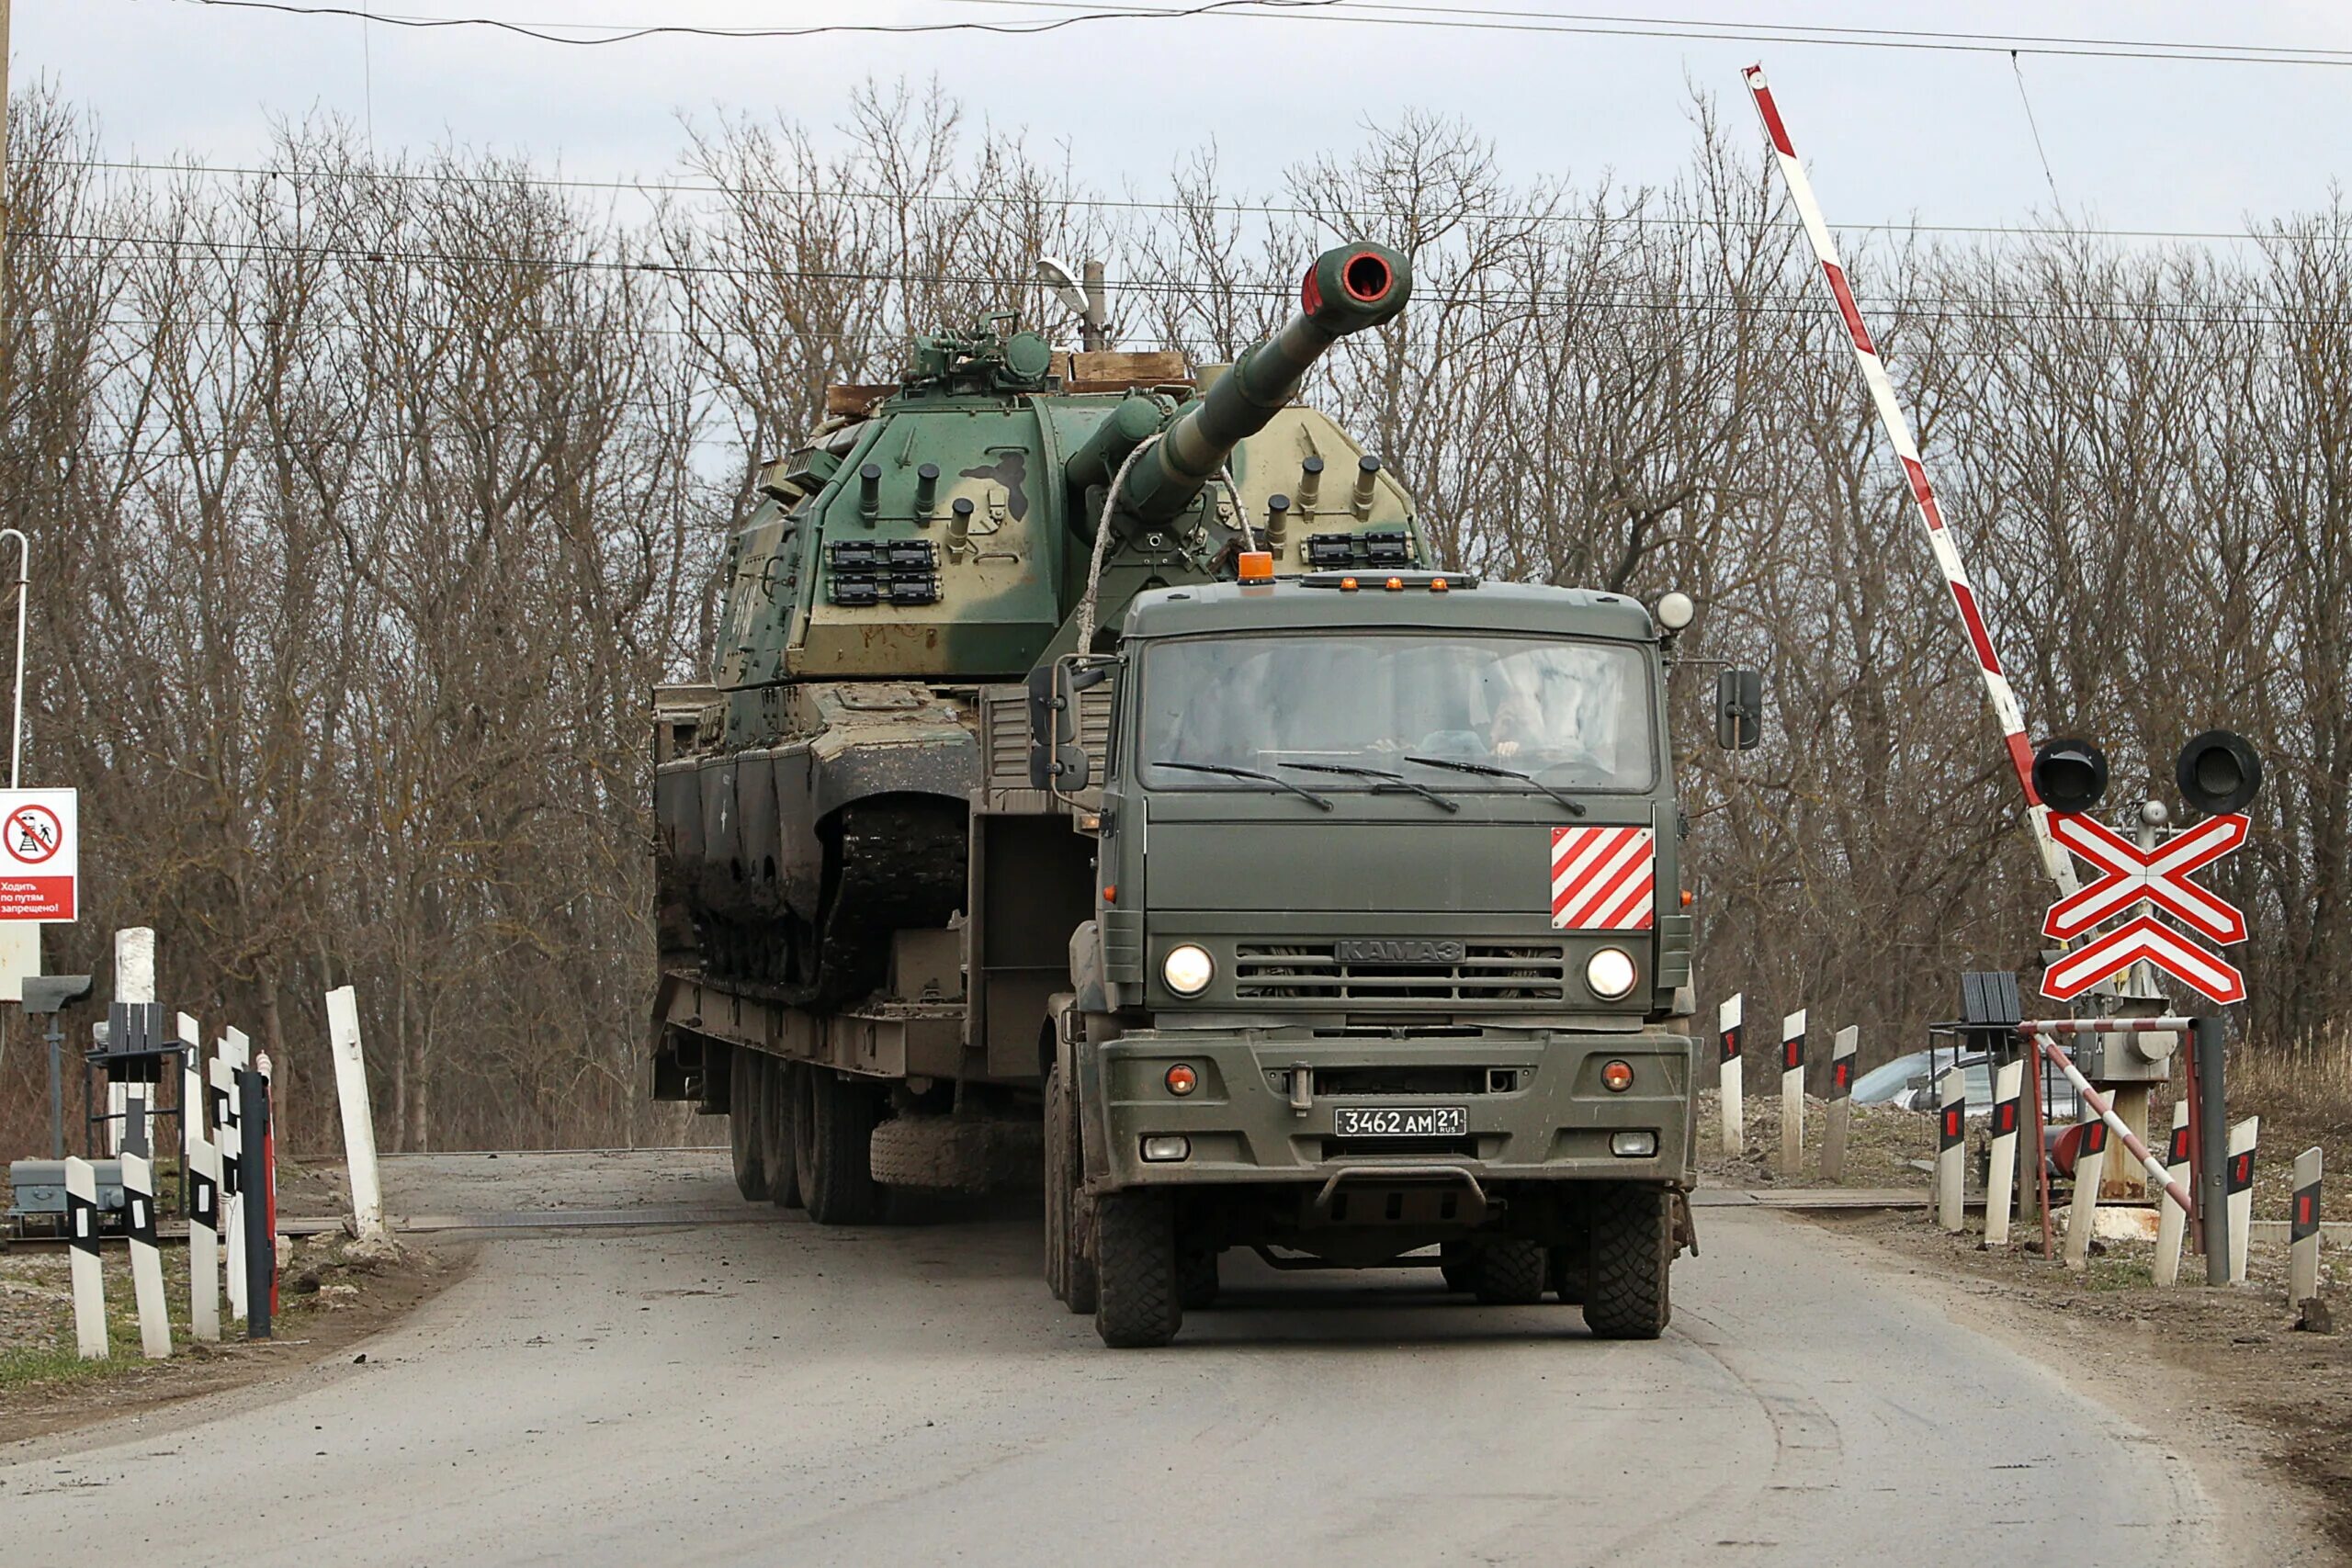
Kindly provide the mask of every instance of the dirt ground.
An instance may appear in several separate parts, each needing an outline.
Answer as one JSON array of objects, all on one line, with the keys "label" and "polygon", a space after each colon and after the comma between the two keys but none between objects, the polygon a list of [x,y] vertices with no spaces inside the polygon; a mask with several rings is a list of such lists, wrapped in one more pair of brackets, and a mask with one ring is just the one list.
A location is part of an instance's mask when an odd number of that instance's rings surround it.
[{"label": "dirt ground", "polygon": [[269,1341],[249,1341],[224,1315],[224,1338],[217,1343],[196,1342],[188,1337],[187,1254],[184,1247],[163,1249],[175,1351],[167,1361],[142,1359],[126,1247],[113,1246],[102,1252],[111,1356],[85,1362],[75,1352],[67,1251],[62,1247],[17,1247],[0,1258],[0,1443],[69,1429],[98,1419],[142,1413],[311,1364],[377,1333],[461,1276],[474,1257],[469,1247],[401,1247],[386,1256],[368,1256],[337,1235],[295,1244],[291,1264],[281,1275],[280,1305]]},{"label": "dirt ground", "polygon": [[1714,1090],[1701,1093],[1698,1118],[1699,1165],[1705,1185],[1747,1189],[1798,1189],[1833,1186],[1852,1189],[1927,1188],[1928,1177],[1907,1162],[1935,1156],[1934,1121],[1927,1115],[1883,1107],[1852,1107],[1843,1179],[1834,1184],[1821,1178],[1820,1159],[1829,1107],[1826,1101],[1807,1098],[1804,1168],[1793,1173],[1781,1170],[1781,1106],[1778,1094],[1747,1096],[1744,1104],[1745,1148],[1738,1156],[1728,1156],[1722,1150],[1719,1098]]},{"label": "dirt ground", "polygon": [[[2256,1245],[2250,1255],[2249,1283],[2242,1288],[2154,1288],[2152,1244],[2098,1242],[2086,1271],[2076,1274],[2038,1257],[2039,1231],[1998,1253],[1984,1249],[1977,1220],[1961,1235],[1947,1235],[1918,1211],[1816,1213],[1812,1222],[1919,1260],[1924,1269],[2023,1310],[2029,1332],[2043,1350],[2065,1359],[2093,1353],[2129,1358],[2143,1346],[2156,1365],[2123,1374],[2141,1396],[2126,1400],[2145,1425],[2160,1426],[2169,1411],[2200,1421],[2213,1412],[2233,1419],[2259,1459],[2312,1493],[2335,1542],[2352,1556],[2352,1334],[2301,1332],[2285,1300],[2285,1247]],[[2322,1289],[2343,1329],[2352,1325],[2352,1247],[2335,1244],[2323,1254]],[[2202,1279],[2198,1258],[2185,1259],[2183,1279]]]}]

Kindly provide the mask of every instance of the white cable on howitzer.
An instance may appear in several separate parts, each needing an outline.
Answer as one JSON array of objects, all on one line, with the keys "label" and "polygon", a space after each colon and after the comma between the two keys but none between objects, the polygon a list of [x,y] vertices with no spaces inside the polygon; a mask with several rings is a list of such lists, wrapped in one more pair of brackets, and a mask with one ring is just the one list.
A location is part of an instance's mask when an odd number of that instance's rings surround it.
[{"label": "white cable on howitzer", "polygon": [[1228,463],[1220,468],[1217,477],[1225,485],[1235,510],[1236,519],[1241,533],[1243,550],[1251,553],[1258,553],[1258,546],[1254,531],[1238,486]]},{"label": "white cable on howitzer", "polygon": [[1111,521],[1128,474],[1135,463],[1159,441],[1161,433],[1156,432],[1143,439],[1122,461],[1107,490],[1091,551],[1087,583],[1080,612],[1080,630],[1075,652],[1091,653],[1096,626],[1095,622],[1099,581],[1107,552]]},{"label": "white cable on howitzer", "polygon": [[2031,779],[2033,756],[2018,698],[2005,674],[1956,545],[1946,525],[1916,444],[1882,360],[1861,318],[1821,209],[1780,115],[1759,64],[1742,71],[1805,231],[1858,358],[1882,424],[1901,464],[1936,560],[1943,572],[1980,671],[1988,702],[2000,727],[2028,807],[2028,821],[2044,873],[2069,897],[2080,887],[2071,861],[2051,835],[2049,815]]}]

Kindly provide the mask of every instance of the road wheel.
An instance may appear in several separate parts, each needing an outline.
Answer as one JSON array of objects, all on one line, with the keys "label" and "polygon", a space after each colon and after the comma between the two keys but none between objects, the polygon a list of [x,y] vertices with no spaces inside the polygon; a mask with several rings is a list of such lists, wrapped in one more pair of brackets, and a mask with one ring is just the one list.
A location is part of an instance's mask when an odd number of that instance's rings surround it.
[{"label": "road wheel", "polygon": [[794,1103],[807,1108],[793,1134],[801,1196],[811,1219],[827,1225],[877,1224],[883,1219],[885,1190],[872,1179],[867,1147],[881,1108],[877,1093],[866,1084],[823,1067],[803,1066]]},{"label": "road wheel", "polygon": [[1172,1206],[1164,1193],[1133,1190],[1103,1195],[1095,1203],[1095,1259],[1098,1274],[1095,1324],[1102,1341],[1111,1348],[1149,1348],[1166,1345],[1182,1326],[1182,1314],[1179,1287]]},{"label": "road wheel", "polygon": [[1178,1256],[1178,1287],[1180,1306],[1185,1311],[1206,1310],[1215,1304],[1220,1290],[1219,1258],[1216,1251],[1202,1245],[1185,1245],[1181,1247]]},{"label": "road wheel", "polygon": [[760,1124],[764,1168],[769,1174],[769,1198],[780,1207],[799,1208],[803,1203],[797,1168],[792,1106],[803,1068],[797,1063],[773,1058],[763,1063],[763,1090],[760,1099]]},{"label": "road wheel", "polygon": [[733,1173],[741,1195],[748,1201],[760,1201],[767,1198],[768,1185],[759,1113],[763,1107],[762,1080],[755,1053],[730,1046],[729,1078],[729,1139]]},{"label": "road wheel", "polygon": [[1044,1180],[1046,1215],[1046,1274],[1053,1293],[1075,1314],[1091,1314],[1097,1306],[1094,1270],[1084,1246],[1081,1163],[1072,1099],[1063,1083],[1059,1066],[1049,1069],[1046,1088]]},{"label": "road wheel", "polygon": [[1545,1249],[1534,1242],[1517,1238],[1498,1238],[1489,1241],[1477,1254],[1471,1270],[1473,1290],[1482,1304],[1523,1305],[1540,1302],[1545,1282],[1546,1262]]},{"label": "road wheel", "polygon": [[1659,1336],[1670,1319],[1669,1267],[1676,1247],[1670,1217],[1670,1196],[1662,1190],[1629,1185],[1606,1188],[1592,1201],[1589,1252],[1582,1311],[1588,1325],[1598,1337],[1649,1340]]},{"label": "road wheel", "polygon": [[1457,1292],[1469,1292],[1476,1287],[1475,1266],[1479,1244],[1467,1240],[1444,1242],[1441,1247],[1439,1267],[1447,1290]]}]

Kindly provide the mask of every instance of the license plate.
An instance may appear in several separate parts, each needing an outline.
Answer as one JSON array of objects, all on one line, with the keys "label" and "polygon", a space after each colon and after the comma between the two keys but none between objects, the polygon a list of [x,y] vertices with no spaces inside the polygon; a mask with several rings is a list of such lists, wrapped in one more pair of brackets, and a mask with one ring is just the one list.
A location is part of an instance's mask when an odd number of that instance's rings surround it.
[{"label": "license plate", "polygon": [[1334,1134],[1342,1137],[1458,1137],[1467,1134],[1467,1108],[1460,1106],[1432,1107],[1342,1107],[1334,1109]]}]

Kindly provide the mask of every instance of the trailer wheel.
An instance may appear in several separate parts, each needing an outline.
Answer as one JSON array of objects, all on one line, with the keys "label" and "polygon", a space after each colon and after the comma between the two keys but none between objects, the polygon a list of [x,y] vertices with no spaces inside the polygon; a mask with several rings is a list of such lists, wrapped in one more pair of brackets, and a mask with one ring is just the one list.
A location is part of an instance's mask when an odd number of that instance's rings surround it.
[{"label": "trailer wheel", "polygon": [[1095,1261],[1098,1273],[1095,1325],[1103,1344],[1113,1348],[1151,1348],[1167,1345],[1175,1336],[1182,1322],[1172,1207],[1165,1194],[1143,1190],[1103,1194],[1095,1203]]},{"label": "trailer wheel", "polygon": [[1536,1242],[1507,1237],[1490,1240],[1479,1251],[1471,1268],[1472,1288],[1481,1304],[1518,1305],[1532,1304],[1541,1300],[1545,1282],[1546,1266],[1545,1249]]},{"label": "trailer wheel", "polygon": [[748,1201],[763,1201],[769,1193],[759,1119],[763,1099],[755,1053],[738,1047],[729,1047],[729,1142],[733,1173],[741,1195]]},{"label": "trailer wheel", "polygon": [[808,1066],[797,1074],[793,1102],[800,1113],[796,1119],[792,1139],[799,1189],[809,1217],[820,1224],[870,1224],[883,1220],[885,1192],[871,1176],[868,1145],[880,1111],[879,1098],[870,1086],[826,1068]]},{"label": "trailer wheel", "polygon": [[1660,1189],[1626,1185],[1602,1189],[1592,1202],[1589,1252],[1582,1310],[1587,1324],[1596,1337],[1605,1338],[1656,1339],[1670,1320],[1669,1266],[1676,1250],[1669,1194]]},{"label": "trailer wheel", "polygon": [[1079,1156],[1076,1120],[1070,1096],[1063,1085],[1059,1066],[1049,1069],[1046,1089],[1044,1180],[1046,1215],[1046,1236],[1047,1281],[1055,1295],[1074,1314],[1091,1314],[1097,1307],[1095,1273],[1084,1245],[1081,1161]]},{"label": "trailer wheel", "polygon": [[797,1063],[771,1058],[763,1064],[759,1120],[761,1139],[770,1199],[780,1207],[799,1209],[803,1202],[797,1168],[793,1101],[803,1069]]}]

